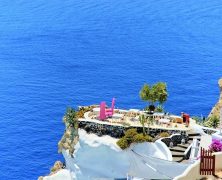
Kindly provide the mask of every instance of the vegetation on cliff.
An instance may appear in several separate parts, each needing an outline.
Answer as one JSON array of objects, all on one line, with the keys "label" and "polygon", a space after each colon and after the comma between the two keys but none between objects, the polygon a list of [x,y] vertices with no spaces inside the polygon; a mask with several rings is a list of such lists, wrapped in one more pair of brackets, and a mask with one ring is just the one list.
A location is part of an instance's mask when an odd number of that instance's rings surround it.
[{"label": "vegetation on cliff", "polygon": [[126,149],[127,148],[133,143],[151,142],[152,142],[153,138],[151,136],[147,135],[143,135],[143,133],[138,133],[136,129],[132,128],[133,129],[130,129],[126,131],[124,136],[120,139],[117,141],[117,145],[122,149]]},{"label": "vegetation on cliff", "polygon": [[70,107],[68,108],[67,109],[63,119],[67,127],[75,127],[73,128],[78,130],[78,121],[77,116],[78,112],[74,109]]},{"label": "vegetation on cliff", "polygon": [[84,118],[84,115],[85,113],[93,110],[93,108],[98,107],[96,105],[93,105],[89,106],[85,106],[79,107],[78,111],[77,112],[77,117],[80,118]]},{"label": "vegetation on cliff", "polygon": [[[50,170],[50,174],[48,176],[55,174],[62,169],[63,169],[65,168],[64,164],[60,161],[56,161],[53,166]],[[43,180],[44,178],[45,177],[41,176],[37,179],[39,180]]]},{"label": "vegetation on cliff", "polygon": [[71,108],[67,108],[66,112],[63,118],[64,124],[65,122],[66,128],[64,134],[61,140],[59,141],[58,146],[59,150],[57,151],[61,152],[63,148],[64,149],[66,150],[68,149],[71,157],[74,151],[74,147],[76,143],[77,143],[79,138],[78,133],[78,113],[75,109]]},{"label": "vegetation on cliff", "polygon": [[214,115],[210,116],[204,124],[206,126],[211,128],[215,128],[215,129],[219,126],[220,122],[220,118],[218,116]]},{"label": "vegetation on cliff", "polygon": [[53,174],[54,174],[60,170],[64,168],[64,164],[60,161],[56,161],[54,164],[54,166],[49,170],[51,171],[50,175]]},{"label": "vegetation on cliff", "polygon": [[159,135],[159,137],[162,137],[160,138],[165,137],[169,137],[171,135],[167,132],[161,132]]}]

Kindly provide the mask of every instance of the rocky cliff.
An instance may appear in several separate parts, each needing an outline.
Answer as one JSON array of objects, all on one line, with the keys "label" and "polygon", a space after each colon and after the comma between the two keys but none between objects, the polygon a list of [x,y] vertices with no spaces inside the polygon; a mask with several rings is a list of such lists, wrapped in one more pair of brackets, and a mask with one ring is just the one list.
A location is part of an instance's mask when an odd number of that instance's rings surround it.
[{"label": "rocky cliff", "polygon": [[220,95],[219,100],[212,109],[209,115],[210,116],[215,115],[216,116],[220,116],[220,110],[222,107],[222,77],[218,82],[220,90]]},{"label": "rocky cliff", "polygon": [[[71,157],[73,158],[73,154],[75,150],[75,146],[78,142],[79,141],[78,128],[78,120],[76,117],[76,112],[71,109],[69,109],[66,114],[63,118],[63,121],[65,125],[65,130],[63,135],[61,139],[58,143],[58,152],[61,153],[62,153],[63,150],[68,152]],[[62,162],[58,161],[56,161],[53,167],[52,167],[49,175],[44,177],[45,176],[41,176],[37,179],[39,180],[58,179],[62,179],[58,177],[60,176],[64,176],[63,175],[68,176],[69,176],[69,171],[63,171],[62,175],[58,173],[59,172],[65,168],[65,166]],[[51,175],[56,175],[54,176]]]}]

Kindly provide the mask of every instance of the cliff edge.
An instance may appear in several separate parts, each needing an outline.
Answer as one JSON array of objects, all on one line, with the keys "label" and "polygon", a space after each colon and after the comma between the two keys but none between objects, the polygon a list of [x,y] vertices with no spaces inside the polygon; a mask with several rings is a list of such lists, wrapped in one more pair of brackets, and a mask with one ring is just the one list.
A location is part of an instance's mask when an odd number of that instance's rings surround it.
[{"label": "cliff edge", "polygon": [[209,117],[213,115],[218,116],[219,118],[220,114],[220,110],[222,107],[222,77],[221,80],[220,78],[218,82],[220,90],[220,95],[219,100],[212,109],[209,115]]}]

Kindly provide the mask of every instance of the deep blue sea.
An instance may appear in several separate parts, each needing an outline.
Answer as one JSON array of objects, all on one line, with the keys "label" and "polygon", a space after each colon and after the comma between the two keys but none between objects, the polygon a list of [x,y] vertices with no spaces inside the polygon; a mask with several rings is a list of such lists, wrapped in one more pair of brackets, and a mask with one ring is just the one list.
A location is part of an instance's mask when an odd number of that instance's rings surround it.
[{"label": "deep blue sea", "polygon": [[22,0],[8,1],[0,1],[0,154],[0,180],[31,180],[48,173],[55,160],[62,160],[62,156],[57,153],[57,144],[65,129],[61,119],[67,106],[87,105],[98,103],[104,99],[109,105],[113,96],[117,98],[116,106],[120,108],[142,108],[147,104],[140,100],[138,93],[143,83],[154,83],[158,81],[164,81],[168,84],[169,98],[165,108],[170,112],[178,114],[182,111],[195,115],[207,115],[217,100],[219,91],[217,83],[222,74],[222,3],[217,0],[188,0],[184,1],[174,0],[136,0],[104,1],[94,0],[42,0],[28,1]]}]

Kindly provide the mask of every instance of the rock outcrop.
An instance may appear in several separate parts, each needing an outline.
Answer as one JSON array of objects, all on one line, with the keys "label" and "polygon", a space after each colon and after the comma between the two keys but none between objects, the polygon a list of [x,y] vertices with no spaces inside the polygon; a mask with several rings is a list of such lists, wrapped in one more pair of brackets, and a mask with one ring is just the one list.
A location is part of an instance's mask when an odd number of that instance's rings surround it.
[{"label": "rock outcrop", "polygon": [[[62,154],[62,150],[68,150],[72,158],[73,158],[74,148],[76,144],[77,144],[79,140],[78,129],[78,120],[76,117],[76,111],[74,111],[71,109],[70,109],[63,118],[63,121],[65,125],[65,130],[63,135],[61,139],[58,143],[58,152]],[[64,168],[65,168],[65,166],[62,162],[58,161],[56,161],[54,165],[51,169],[51,173],[47,176],[49,177],[55,174]],[[45,177],[41,176],[37,179],[39,180],[43,180],[44,178]]]},{"label": "rock outcrop", "polygon": [[[78,131],[78,124],[77,126],[75,125],[69,126],[66,120],[66,117],[64,117],[63,120],[66,126],[66,128],[63,136],[59,142],[58,145],[58,152],[61,153],[63,149],[65,150],[69,150],[69,154],[72,156],[74,152],[74,147],[78,142],[79,138]],[[74,123],[78,123],[78,122],[77,118],[75,121],[77,121]]]},{"label": "rock outcrop", "polygon": [[51,168],[50,172],[51,171],[50,175],[57,173],[58,171],[64,168],[64,164],[60,161],[57,161],[53,164],[55,165]]},{"label": "rock outcrop", "polygon": [[222,77],[218,82],[220,90],[220,95],[219,100],[212,109],[209,115],[209,117],[213,115],[218,116],[219,118],[220,114],[220,110],[222,107]]},{"label": "rock outcrop", "polygon": [[[55,165],[51,168],[50,173],[48,176],[52,176],[51,175],[55,174],[62,169],[64,169],[64,165],[61,161],[57,161],[53,164]],[[44,176],[41,176],[37,179],[39,180],[43,180],[44,178]]]}]

